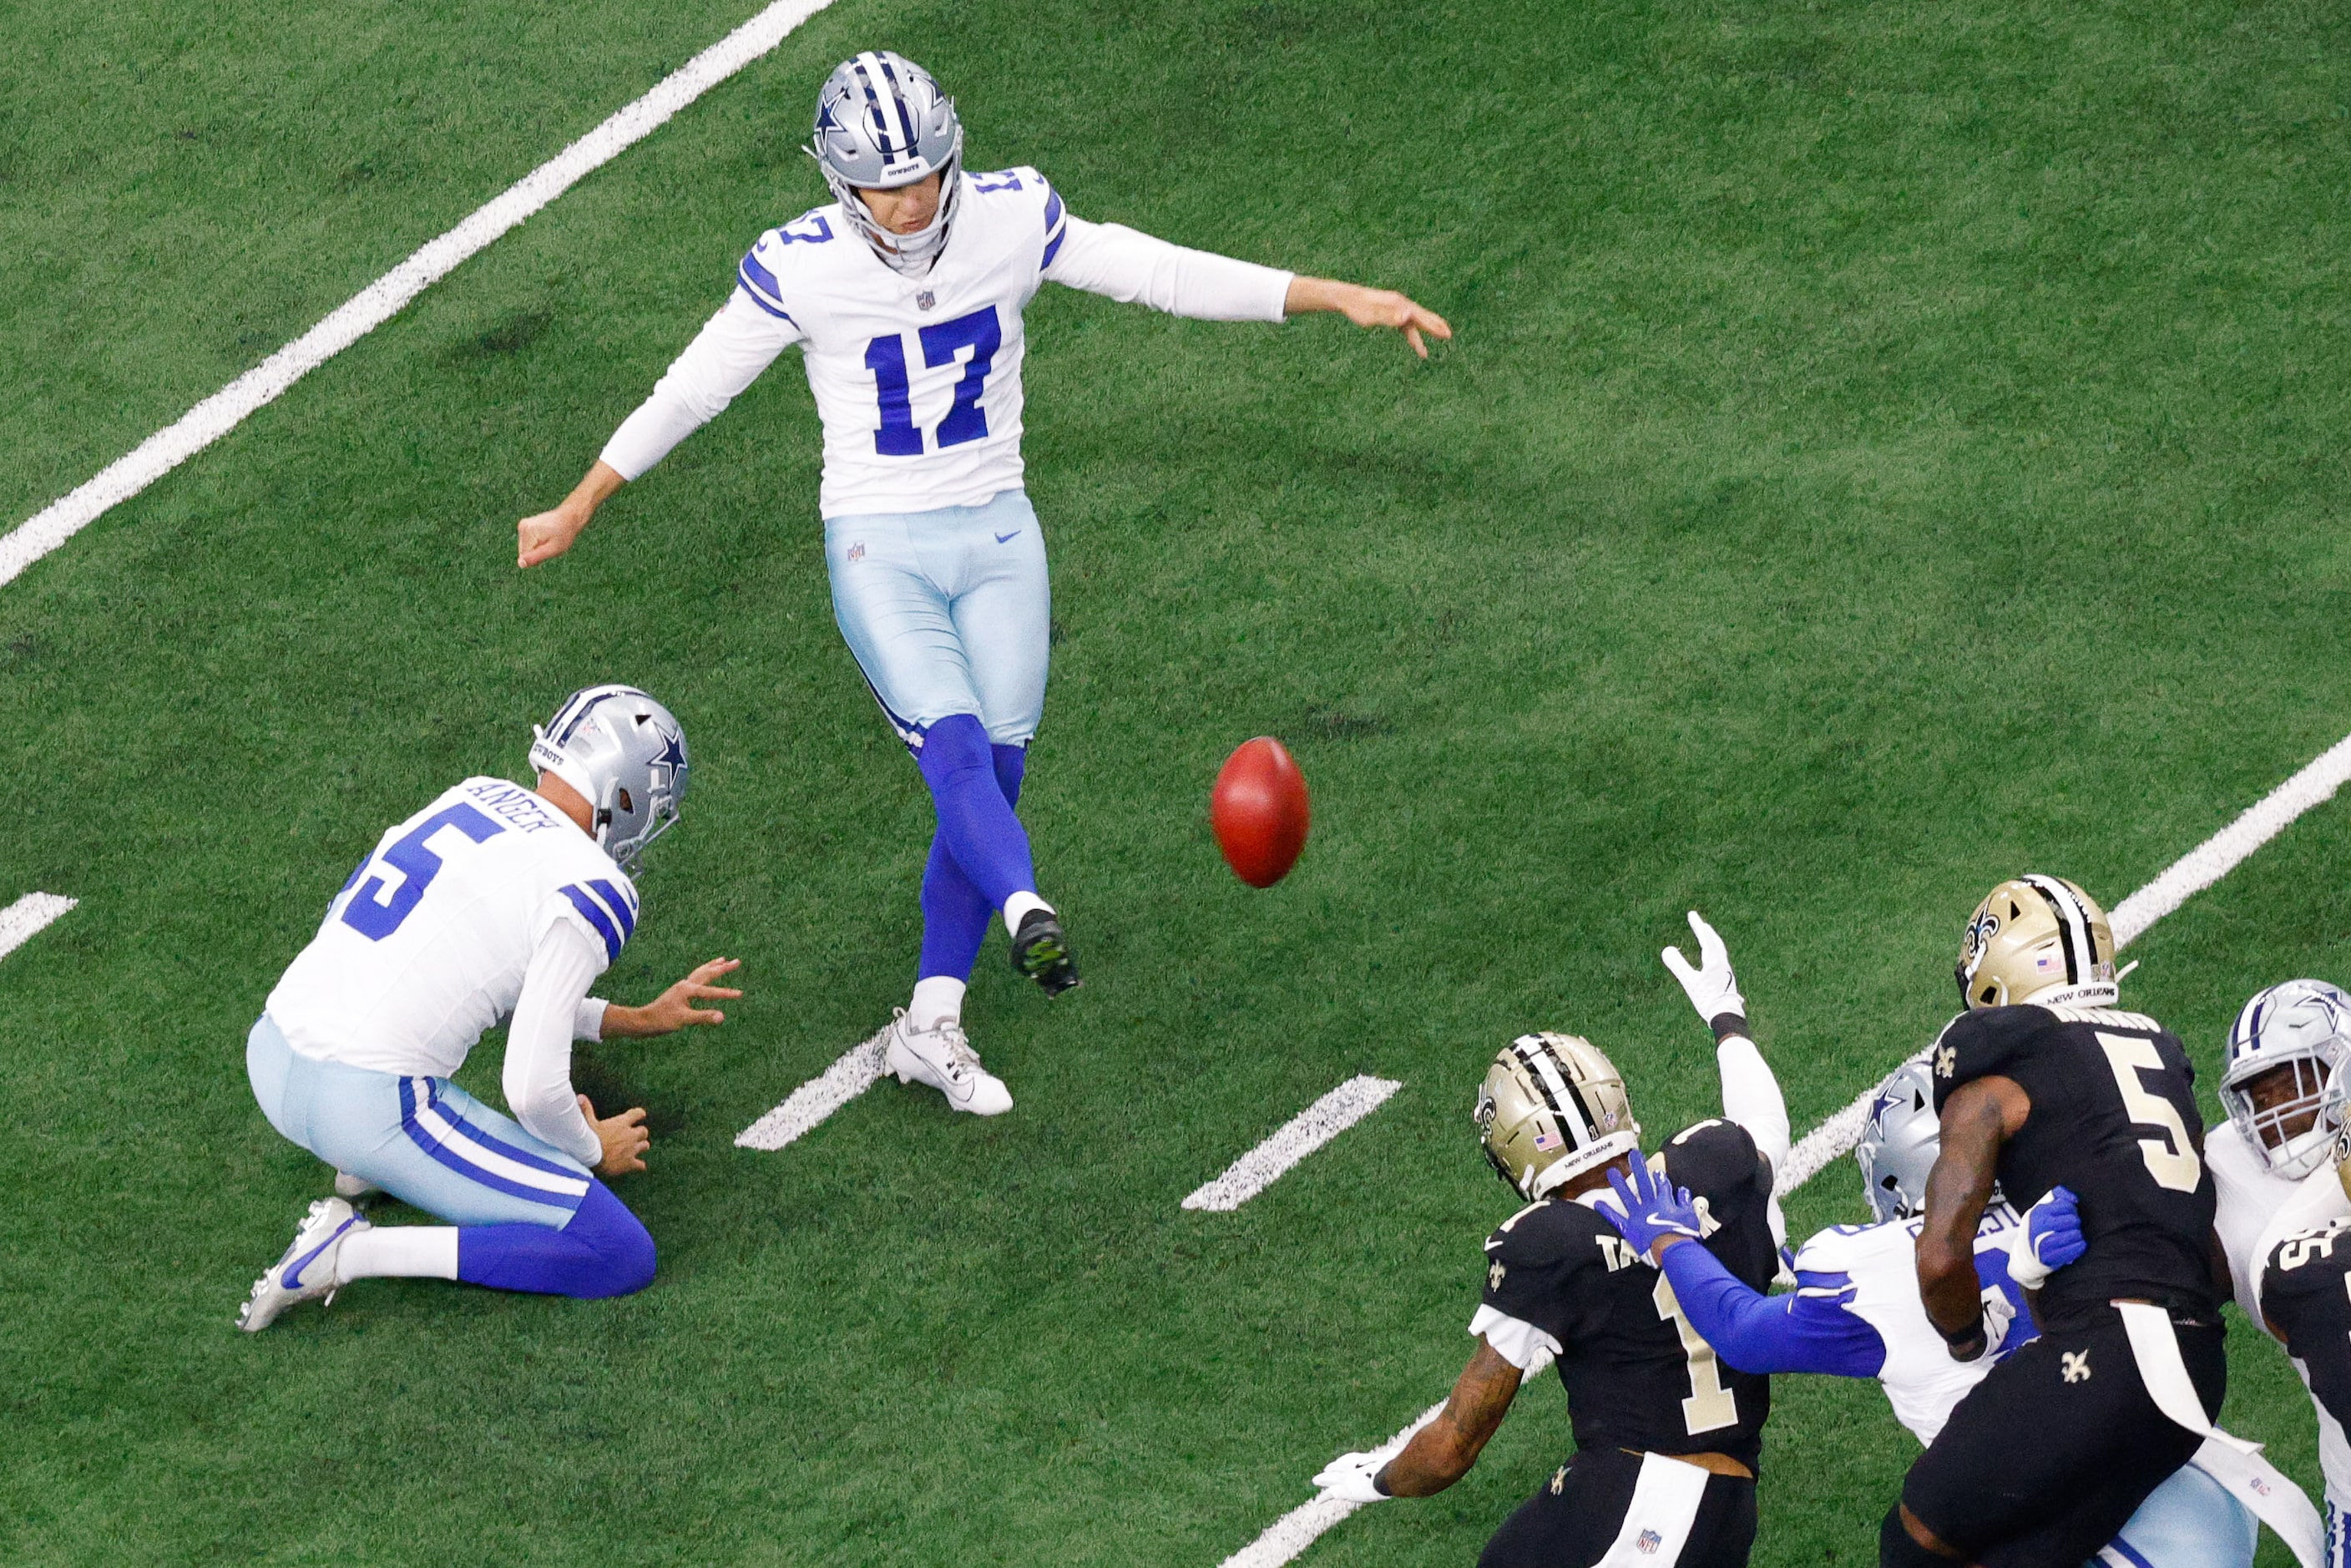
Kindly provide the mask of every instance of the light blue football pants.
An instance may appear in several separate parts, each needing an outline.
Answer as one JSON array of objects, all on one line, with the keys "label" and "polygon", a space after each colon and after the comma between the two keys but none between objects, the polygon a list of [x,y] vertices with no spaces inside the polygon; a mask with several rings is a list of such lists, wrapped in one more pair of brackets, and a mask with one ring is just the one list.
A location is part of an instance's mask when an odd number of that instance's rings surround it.
[{"label": "light blue football pants", "polygon": [[572,1156],[538,1138],[444,1078],[402,1075],[308,1058],[294,1051],[266,1012],[248,1035],[247,1072],[260,1107],[275,1130],[337,1168],[374,1183],[397,1198],[461,1228],[525,1223],[560,1229],[569,1226],[591,1186],[591,1174]]},{"label": "light blue football pants", "polygon": [[1002,491],[982,506],[948,507],[918,513],[857,515],[826,518],[826,552],[837,624],[873,692],[902,738],[917,750],[928,727],[951,715],[975,715],[993,745],[1024,745],[1034,737],[1041,718],[1049,664],[1050,594],[1045,549],[1036,515],[1024,491]]},{"label": "light blue football pants", "polygon": [[2174,1474],[2147,1497],[2114,1541],[2093,1559],[2090,1568],[2250,1568],[2255,1553],[2258,1521],[2220,1482],[2190,1465]]}]

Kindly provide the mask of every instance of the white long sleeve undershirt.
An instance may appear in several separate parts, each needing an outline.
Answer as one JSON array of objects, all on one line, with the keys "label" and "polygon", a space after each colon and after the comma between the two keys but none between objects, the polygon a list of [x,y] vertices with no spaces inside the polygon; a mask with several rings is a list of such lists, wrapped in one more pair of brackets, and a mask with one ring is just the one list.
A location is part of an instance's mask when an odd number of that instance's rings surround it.
[{"label": "white long sleeve undershirt", "polygon": [[[1177,246],[1118,224],[1098,224],[1070,216],[1062,245],[1042,276],[1054,282],[1193,319],[1280,322],[1291,273]],[[646,473],[690,434],[720,413],[788,348],[805,337],[797,325],[759,308],[739,287],[671,365],[645,402],[620,425],[600,456],[630,482]]]},{"label": "white long sleeve undershirt", "polygon": [[594,941],[567,920],[552,924],[533,954],[510,1024],[501,1082],[510,1112],[526,1130],[591,1167],[602,1159],[602,1144],[578,1104],[570,1079],[572,1040],[599,1038],[604,1004],[586,995],[602,966],[603,952]]},{"label": "white long sleeve undershirt", "polygon": [[1781,1202],[1781,1190],[1791,1146],[1790,1121],[1781,1087],[1756,1044],[1744,1035],[1732,1034],[1718,1042],[1717,1055],[1725,1117],[1745,1129],[1771,1169],[1774,1187],[1767,1205],[1767,1214],[1775,1245],[1786,1246],[1786,1226]]}]

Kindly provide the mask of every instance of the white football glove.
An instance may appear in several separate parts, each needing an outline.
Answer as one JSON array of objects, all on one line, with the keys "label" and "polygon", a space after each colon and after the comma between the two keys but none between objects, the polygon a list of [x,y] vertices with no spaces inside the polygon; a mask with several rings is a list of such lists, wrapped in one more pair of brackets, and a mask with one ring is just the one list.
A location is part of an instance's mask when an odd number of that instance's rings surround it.
[{"label": "white football glove", "polygon": [[1998,1352],[2016,1315],[2016,1308],[2005,1292],[1997,1287],[1990,1287],[1981,1291],[1982,1315],[1980,1325],[1983,1334],[1983,1344],[1975,1355],[1966,1358],[1968,1364],[1982,1360]]},{"label": "white football glove", "polygon": [[1393,1456],[1377,1450],[1346,1454],[1333,1460],[1313,1478],[1313,1482],[1328,1497],[1358,1503],[1384,1500],[1393,1495],[1377,1490],[1374,1478]]},{"label": "white football glove", "polygon": [[1745,1017],[1747,1007],[1738,987],[1725,944],[1717,932],[1695,910],[1688,913],[1688,922],[1698,941],[1701,964],[1694,967],[1675,946],[1661,951],[1661,959],[1681,986],[1702,1022],[1711,1025],[1715,1019],[1729,1012]]}]

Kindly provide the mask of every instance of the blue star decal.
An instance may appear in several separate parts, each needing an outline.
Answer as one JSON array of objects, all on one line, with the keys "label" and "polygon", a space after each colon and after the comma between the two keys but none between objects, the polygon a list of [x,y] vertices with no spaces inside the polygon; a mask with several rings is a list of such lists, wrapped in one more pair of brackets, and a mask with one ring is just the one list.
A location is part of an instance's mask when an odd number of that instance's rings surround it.
[{"label": "blue star decal", "polygon": [[834,114],[834,99],[829,99],[821,104],[815,126],[815,135],[820,139],[828,132],[841,132],[846,130]]},{"label": "blue star decal", "polygon": [[664,750],[653,761],[653,766],[668,768],[671,771],[673,780],[687,769],[688,760],[680,734],[673,732],[665,735]]}]

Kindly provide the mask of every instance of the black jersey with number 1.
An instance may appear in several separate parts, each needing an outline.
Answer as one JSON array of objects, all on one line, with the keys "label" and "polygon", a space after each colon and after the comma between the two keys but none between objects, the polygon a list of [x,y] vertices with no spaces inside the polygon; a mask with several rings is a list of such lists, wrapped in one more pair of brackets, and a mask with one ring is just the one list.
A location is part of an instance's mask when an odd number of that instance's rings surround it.
[{"label": "black jersey with number 1", "polygon": [[2199,1156],[2203,1127],[2193,1092],[2194,1071],[2179,1040],[2151,1018],[2112,1009],[2027,1004],[1963,1013],[1946,1027],[1930,1058],[1938,1113],[1958,1088],[1980,1077],[2005,1076],[2022,1087],[2032,1106],[2023,1127],[2002,1145],[1996,1168],[2004,1195],[2021,1212],[2059,1184],[2075,1194],[2087,1249],[2079,1260],[2053,1274],[2038,1298],[2044,1333],[2104,1319],[2109,1301],[2153,1301],[2190,1321],[2215,1322],[2220,1299],[2209,1251],[2216,1188]]},{"label": "black jersey with number 1", "polygon": [[[1568,1395],[1573,1432],[1579,1451],[1613,1448],[1673,1456],[1718,1451],[1755,1469],[1769,1404],[1769,1378],[1738,1372],[1721,1362],[1682,1316],[1668,1279],[1631,1247],[1590,1204],[1608,1187],[1577,1200],[1547,1198],[1524,1208],[1488,1239],[1485,1305],[1545,1332],[1562,1346],[1556,1364]],[[1778,1268],[1768,1217],[1771,1173],[1744,1128],[1716,1119],[1682,1131],[1662,1152],[1666,1176],[1703,1201],[1717,1228],[1702,1242],[1734,1275],[1757,1291],[1767,1289]]]}]

